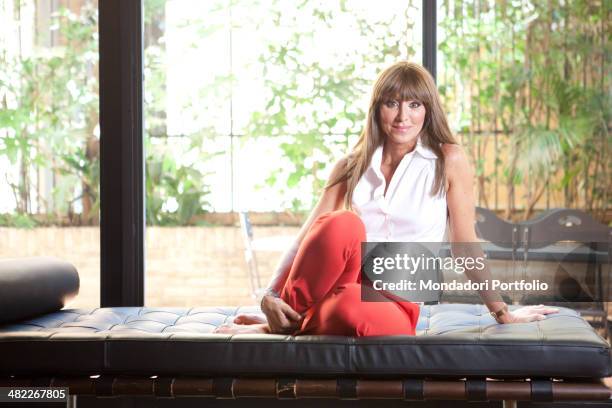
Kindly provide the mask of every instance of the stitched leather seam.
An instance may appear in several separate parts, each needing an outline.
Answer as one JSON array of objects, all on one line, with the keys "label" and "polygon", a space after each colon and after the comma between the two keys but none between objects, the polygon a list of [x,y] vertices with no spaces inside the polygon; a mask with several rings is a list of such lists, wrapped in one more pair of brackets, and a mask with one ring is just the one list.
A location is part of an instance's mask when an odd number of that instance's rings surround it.
[{"label": "stitched leather seam", "polygon": [[536,321],[536,327],[540,338],[540,342],[543,346],[545,343],[545,336],[543,330],[541,329],[540,322],[538,321]]},{"label": "stitched leather seam", "polygon": [[[177,315],[177,317],[172,324],[168,324],[160,331],[163,332],[169,327],[171,327],[178,326],[177,322],[184,316],[181,315]],[[161,323],[163,322],[159,322],[157,323]]]},{"label": "stitched leather seam", "polygon": [[347,361],[345,362],[345,366],[348,373],[353,372],[355,371],[353,362],[354,358],[354,349],[353,351],[354,344],[349,343],[345,345],[347,353],[346,355]]},{"label": "stitched leather seam", "polygon": [[483,332],[484,334],[482,320],[482,315],[479,315],[478,318],[478,328],[479,332],[478,334],[477,343],[481,344],[483,339]]}]

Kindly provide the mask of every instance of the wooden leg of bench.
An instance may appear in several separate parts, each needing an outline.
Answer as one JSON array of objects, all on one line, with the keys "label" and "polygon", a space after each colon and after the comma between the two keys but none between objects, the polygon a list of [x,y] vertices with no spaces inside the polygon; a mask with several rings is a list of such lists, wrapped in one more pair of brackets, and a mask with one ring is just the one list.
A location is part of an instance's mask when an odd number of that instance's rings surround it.
[{"label": "wooden leg of bench", "polygon": [[77,396],[75,395],[70,395],[68,398],[67,404],[67,408],[77,408]]},{"label": "wooden leg of bench", "polygon": [[515,400],[504,400],[503,403],[503,408],[517,408],[517,401]]}]

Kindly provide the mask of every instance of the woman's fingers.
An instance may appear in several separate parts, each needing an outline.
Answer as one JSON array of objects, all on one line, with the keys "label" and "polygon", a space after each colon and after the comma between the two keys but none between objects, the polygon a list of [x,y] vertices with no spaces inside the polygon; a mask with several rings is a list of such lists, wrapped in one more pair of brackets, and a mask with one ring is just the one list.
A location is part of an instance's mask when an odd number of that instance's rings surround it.
[{"label": "woman's fingers", "polygon": [[522,316],[518,316],[516,320],[514,321],[517,323],[527,323],[537,321],[545,320],[546,316],[542,314],[526,314]]},{"label": "woman's fingers", "polygon": [[294,321],[298,321],[302,319],[299,313],[297,313],[292,307],[285,303],[282,306],[283,311],[287,317]]},{"label": "woman's fingers", "polygon": [[540,312],[553,313],[557,312],[560,310],[558,308],[550,306],[544,305],[531,305],[527,306],[524,306],[520,308],[523,309],[527,311],[532,311],[540,313]]},{"label": "woman's fingers", "polygon": [[540,304],[541,305],[536,305],[524,306],[514,310],[510,311],[509,322],[512,323],[525,323],[537,321],[545,320],[549,314],[558,313],[561,309],[554,307],[552,307]]},{"label": "woman's fingers", "polygon": [[290,321],[287,318],[282,310],[278,310],[276,314],[276,332],[284,332],[288,331],[291,327]]},{"label": "woman's fingers", "polygon": [[542,305],[536,305],[534,306],[529,306],[530,311],[532,311],[536,313],[544,314],[548,314],[560,312],[558,308]]},{"label": "woman's fingers", "polygon": [[294,331],[299,328],[299,320],[293,320],[285,314],[285,310],[279,310],[276,316],[277,320],[276,324],[277,330],[273,330],[274,332],[281,333],[289,333]]}]

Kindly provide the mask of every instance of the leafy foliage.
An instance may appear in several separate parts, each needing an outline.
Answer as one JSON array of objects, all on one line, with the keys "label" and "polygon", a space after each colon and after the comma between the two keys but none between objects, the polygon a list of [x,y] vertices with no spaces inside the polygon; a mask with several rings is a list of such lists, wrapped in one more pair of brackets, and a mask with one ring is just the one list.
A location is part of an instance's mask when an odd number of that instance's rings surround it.
[{"label": "leafy foliage", "polygon": [[[46,210],[56,215],[67,214],[69,218],[75,217],[74,202],[79,201],[84,211],[80,221],[89,222],[94,218],[99,204],[98,199],[99,170],[97,152],[98,139],[97,134],[98,84],[94,70],[98,60],[96,23],[97,19],[97,9],[91,5],[82,7],[81,14],[77,15],[63,9],[53,15],[51,28],[61,36],[63,42],[55,48],[36,50],[30,54],[12,54],[5,52],[0,55],[0,63],[3,67],[0,79],[1,110],[0,119],[0,151],[18,171],[18,176],[6,180],[13,190],[18,216],[14,219],[21,219],[36,211]],[[34,200],[33,189],[36,179],[41,183],[38,171],[39,167],[52,169],[56,182],[49,201],[39,194]],[[16,2],[16,7],[21,7],[21,2]]]},{"label": "leafy foliage", "polygon": [[[63,8],[53,14],[50,28],[59,38],[59,45],[35,48],[31,55],[0,53],[0,105],[0,156],[6,157],[14,169],[18,169],[18,175],[7,180],[13,191],[16,204],[16,214],[4,214],[0,219],[0,225],[30,228],[40,224],[89,224],[98,222],[99,203],[99,161],[98,92],[99,84],[97,76],[98,52],[98,24],[97,3],[85,2],[78,13]],[[184,225],[193,222],[192,217],[205,211],[208,205],[205,198],[210,192],[205,182],[205,174],[192,165],[179,163],[185,151],[172,155],[158,145],[147,149],[147,222],[157,225]],[[146,133],[165,138],[165,69],[163,65],[161,45],[154,39],[146,50],[147,104]],[[41,169],[51,169],[53,182],[50,202],[37,192],[44,181],[39,177]],[[146,20],[154,27],[163,11],[166,1],[154,1],[148,11]],[[192,143],[188,148],[202,160],[212,155],[202,150],[202,139],[194,138],[199,144]],[[167,204],[178,202],[178,210]]]},{"label": "leafy foliage", "polygon": [[[441,1],[438,83],[454,129],[459,132],[476,168],[480,205],[506,209],[508,217],[520,208],[525,218],[546,199],[594,211],[609,208],[612,174],[610,155],[610,34],[609,3],[605,0],[522,2],[483,0]],[[264,181],[287,197],[279,206],[301,211],[311,207],[325,183],[324,175],[361,132],[367,106],[362,97],[369,94],[377,72],[399,59],[414,59],[416,45],[409,42],[417,1],[406,2],[404,12],[381,18],[360,10],[358,2],[234,0],[229,4],[238,15],[231,23],[232,28],[248,27],[256,32],[270,32],[258,61],[250,67],[263,79],[265,104],[254,110],[243,130],[249,139],[275,138],[289,166],[281,165]],[[47,213],[46,224],[64,219],[76,224],[96,223],[99,204],[98,52],[97,5],[86,1],[78,14],[64,9],[52,15],[51,28],[59,40],[53,47],[39,46],[31,53],[0,52],[0,157],[8,161],[16,172],[7,178],[16,203],[16,213],[0,217],[0,225],[34,227],[42,218],[32,219],[33,213]],[[166,0],[145,0],[145,59],[146,207],[147,223],[155,225],[186,225],[210,209],[210,187],[203,163],[221,153],[209,147],[220,131],[201,119],[202,111],[216,109],[231,98],[236,79],[234,72],[215,77],[187,106],[181,106],[181,116],[193,124],[183,135],[169,135],[167,119],[168,98],[165,26]],[[183,28],[193,31],[195,43],[226,28],[221,17],[227,14],[227,2],[216,2],[212,14]],[[39,193],[45,170],[54,181],[50,197]],[[341,47],[331,45],[340,32],[347,35]],[[12,2],[20,8],[24,0]]]},{"label": "leafy foliage", "polygon": [[[378,20],[355,9],[351,1],[331,2],[300,2],[292,13],[286,12],[286,2],[275,1],[269,6],[267,18],[278,27],[291,27],[290,32],[270,38],[265,53],[260,56],[258,68],[265,79],[267,104],[265,109],[253,112],[247,131],[249,137],[277,137],[283,153],[292,165],[290,169],[279,168],[266,181],[282,191],[287,201],[292,203],[293,210],[309,209],[317,199],[325,182],[322,172],[339,159],[338,154],[347,154],[350,139],[360,133],[365,117],[366,103],[362,103],[363,96],[369,94],[375,73],[392,62],[414,54],[415,49],[406,43],[406,33],[412,29],[413,22],[405,16],[399,15],[392,16],[392,20]],[[326,34],[331,37],[346,34],[348,43],[339,50],[312,55]],[[295,191],[311,191],[311,200],[304,202],[295,199]],[[406,14],[415,9],[413,2],[406,2]],[[352,37],[344,32],[346,26],[353,28]]]},{"label": "leafy foliage", "polygon": [[[518,209],[523,209],[523,218],[529,218],[536,205],[547,206],[552,198],[560,206],[602,210],[597,215],[603,218],[605,209],[611,204],[609,195],[612,170],[609,158],[611,142],[609,127],[611,113],[609,57],[610,53],[609,4],[605,1],[584,0],[571,2],[557,0],[516,4],[506,1],[467,0],[453,2],[443,1],[443,15],[439,23],[444,33],[439,49],[444,59],[440,75],[441,91],[448,107],[453,107],[453,123],[463,134],[463,140],[477,167],[480,204],[498,209],[497,190],[506,191],[505,208],[508,217]],[[495,143],[493,169],[485,168],[491,143]],[[554,198],[557,192],[562,192],[562,198]]]}]

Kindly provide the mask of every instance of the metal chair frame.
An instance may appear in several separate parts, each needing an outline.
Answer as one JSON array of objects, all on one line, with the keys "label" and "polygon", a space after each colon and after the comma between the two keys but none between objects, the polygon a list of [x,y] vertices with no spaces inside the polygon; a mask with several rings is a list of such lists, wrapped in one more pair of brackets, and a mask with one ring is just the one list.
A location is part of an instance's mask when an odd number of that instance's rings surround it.
[{"label": "metal chair frame", "polygon": [[[566,241],[600,246],[596,249],[607,251],[608,261],[612,258],[612,229],[599,223],[588,214],[582,211],[573,209],[550,209],[529,220],[517,223],[507,222],[497,217],[495,213],[487,209],[476,207],[476,230],[479,237],[499,246],[512,249],[513,269],[520,252],[522,256],[523,276],[526,274],[530,251]],[[604,291],[608,291],[609,278],[604,285],[602,278],[602,270],[596,272],[596,296],[595,300],[596,308],[582,309],[577,309],[582,315],[595,318],[594,326],[603,328],[605,337],[608,338],[609,328],[607,316],[607,308],[604,301]],[[602,244],[606,247],[601,248]]]}]

